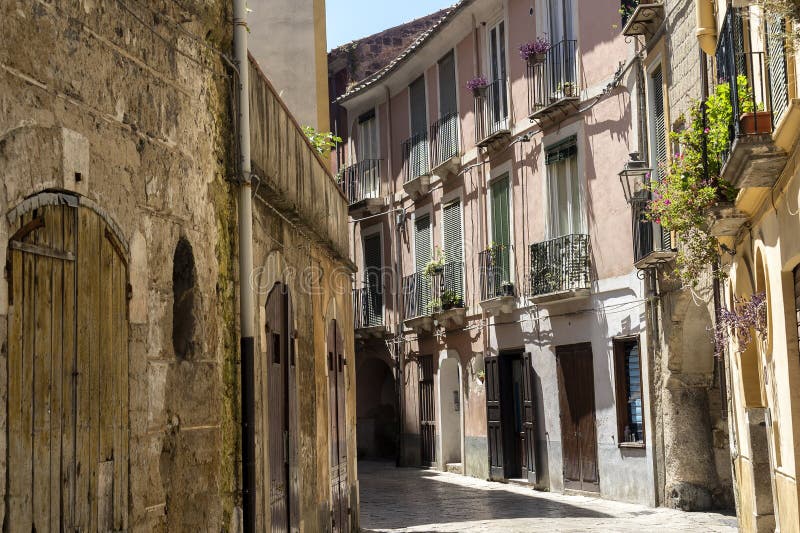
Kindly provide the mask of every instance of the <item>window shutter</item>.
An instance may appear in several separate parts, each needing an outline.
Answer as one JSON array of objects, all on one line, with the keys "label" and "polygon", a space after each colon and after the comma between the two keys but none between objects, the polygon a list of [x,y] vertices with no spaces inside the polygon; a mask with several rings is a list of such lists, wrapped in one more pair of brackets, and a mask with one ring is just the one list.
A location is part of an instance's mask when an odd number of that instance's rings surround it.
[{"label": "window shutter", "polygon": [[421,272],[432,258],[432,248],[430,226],[430,216],[416,218],[415,225],[415,264],[417,272]]},{"label": "window shutter", "polygon": [[772,101],[771,108],[773,115],[773,122],[776,124],[788,107],[788,89],[786,56],[784,46],[784,37],[787,23],[779,17],[769,17],[767,23],[767,37],[768,59],[769,77]]},{"label": "window shutter", "polygon": [[447,264],[445,271],[447,289],[453,290],[459,297],[463,298],[463,279],[462,256],[463,249],[461,215],[461,205],[459,200],[446,205],[443,209],[443,238],[445,259]]},{"label": "window shutter", "polygon": [[381,283],[382,257],[382,247],[380,233],[364,239],[364,279],[366,290],[364,297],[365,312],[366,323],[370,326],[378,325],[382,323],[383,311],[383,297]]},{"label": "window shutter", "polygon": [[[666,164],[667,160],[667,136],[664,109],[663,74],[661,67],[655,70],[651,76],[651,85],[653,94],[652,126],[654,129],[654,165],[655,177],[660,180],[664,177],[664,169],[662,165]],[[670,232],[663,230],[660,225],[653,223],[653,232],[654,244],[658,247],[658,241],[660,236],[660,245],[662,250],[668,250],[672,248]]]},{"label": "window shutter", "polygon": [[377,234],[364,239],[364,260],[365,282],[371,285],[380,277],[379,272],[382,267],[382,251],[380,235]]}]

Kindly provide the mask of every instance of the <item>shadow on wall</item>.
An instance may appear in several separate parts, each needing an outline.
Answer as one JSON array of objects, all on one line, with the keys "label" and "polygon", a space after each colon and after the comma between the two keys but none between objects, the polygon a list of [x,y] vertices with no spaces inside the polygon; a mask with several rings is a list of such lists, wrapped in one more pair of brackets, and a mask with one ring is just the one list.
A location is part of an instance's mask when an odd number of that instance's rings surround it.
[{"label": "shadow on wall", "polygon": [[396,458],[397,427],[396,391],[392,369],[381,359],[371,357],[364,360],[359,366],[357,372],[357,448],[358,458],[371,458],[392,459]]}]

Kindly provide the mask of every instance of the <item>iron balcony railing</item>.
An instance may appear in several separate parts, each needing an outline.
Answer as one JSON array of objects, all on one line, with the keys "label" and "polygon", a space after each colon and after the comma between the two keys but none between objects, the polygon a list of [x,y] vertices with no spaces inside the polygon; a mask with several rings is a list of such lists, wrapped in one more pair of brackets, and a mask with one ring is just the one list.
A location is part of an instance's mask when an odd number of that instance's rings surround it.
[{"label": "iron balcony railing", "polygon": [[427,132],[421,132],[414,135],[410,138],[402,143],[404,178],[406,182],[410,181],[420,176],[428,174],[430,169],[429,164],[429,149]]},{"label": "iron balcony railing", "polygon": [[672,244],[671,233],[654,221],[647,219],[647,207],[652,195],[647,191],[641,191],[632,202],[632,230],[634,241],[634,262],[637,263],[655,252],[672,252]]},{"label": "iron balcony railing", "polygon": [[418,272],[403,278],[404,311],[406,320],[434,314],[455,307],[464,307],[464,264],[460,262],[450,262],[444,264],[441,270],[429,275],[423,272]]},{"label": "iron balcony railing", "polygon": [[536,296],[582,289],[587,289],[591,288],[590,273],[590,240],[589,235],[581,234],[573,234],[530,245],[531,283],[532,296]]},{"label": "iron balcony railing", "polygon": [[529,61],[527,67],[527,73],[529,108],[531,114],[541,111],[565,99],[576,98],[580,97],[580,88],[578,82],[577,57],[577,40],[564,40],[552,45],[545,55],[544,61],[539,62]]},{"label": "iron balcony railing", "polygon": [[503,296],[515,296],[515,289],[511,279],[511,252],[512,250],[510,245],[500,244],[502,245],[496,245],[484,251],[479,253],[479,264],[481,287],[481,300],[487,300]]},{"label": "iron balcony railing", "polygon": [[[716,56],[718,83],[730,85],[732,114],[729,129],[729,149],[737,138],[747,135],[772,133],[775,124],[788,107],[788,89],[786,52],[783,39],[773,31],[783,23],[779,21],[767,21],[765,31],[767,51],[753,49],[761,46],[750,38],[749,24],[753,22],[747,14],[746,8],[729,8],[726,13],[717,48]],[[730,152],[724,154],[720,164],[725,164]]]},{"label": "iron balcony railing", "polygon": [[366,285],[363,287],[354,289],[353,292],[354,317],[355,329],[360,329],[384,325],[383,310],[383,295],[381,290],[377,287]]},{"label": "iron balcony railing", "polygon": [[431,167],[435,168],[456,156],[459,152],[459,118],[458,113],[454,112],[445,115],[430,126],[430,137]]},{"label": "iron balcony railing", "polygon": [[506,78],[501,78],[492,82],[484,88],[479,90],[480,94],[475,97],[476,131],[476,143],[480,144],[496,134],[509,129],[508,118],[508,104]]},{"label": "iron balcony railing", "polygon": [[374,198],[380,198],[380,172],[381,160],[377,159],[367,159],[351,165],[341,170],[339,174],[339,185],[346,197],[350,206],[365,199]]}]

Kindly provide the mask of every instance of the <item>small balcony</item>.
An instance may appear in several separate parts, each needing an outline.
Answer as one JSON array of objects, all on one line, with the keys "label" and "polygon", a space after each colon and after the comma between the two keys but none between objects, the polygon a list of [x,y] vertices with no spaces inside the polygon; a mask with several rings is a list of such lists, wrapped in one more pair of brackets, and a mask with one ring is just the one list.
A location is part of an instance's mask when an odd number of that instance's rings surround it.
[{"label": "small balcony", "polygon": [[634,266],[638,269],[647,269],[672,260],[677,256],[676,251],[673,245],[671,232],[663,229],[660,224],[647,219],[646,212],[648,203],[651,195],[649,191],[639,191],[635,199],[631,201],[632,213],[632,227],[634,254]]},{"label": "small balcony", "polygon": [[578,108],[581,90],[578,83],[577,54],[577,40],[564,40],[552,45],[546,53],[543,61],[538,62],[532,61],[528,63],[527,68],[528,97],[529,101],[530,118],[542,124],[548,124],[563,118]]},{"label": "small balcony", "polygon": [[491,151],[507,147],[510,136],[508,113],[508,91],[505,77],[492,82],[485,87],[478,89],[475,96],[476,136],[476,146],[486,148]]},{"label": "small balcony", "polygon": [[573,234],[530,245],[531,283],[531,297],[535,303],[542,303],[589,297],[591,290],[590,253],[590,236],[585,234]]},{"label": "small balcony", "polygon": [[[636,1],[637,6],[629,16],[622,31],[623,35],[628,37],[639,36],[643,36],[646,44],[652,38],[661,26],[665,17],[665,11],[663,3],[651,1],[640,2]],[[626,4],[632,4],[629,0]]]},{"label": "small balcony", "polygon": [[481,306],[484,311],[493,316],[509,313],[513,311],[516,300],[516,289],[511,278],[512,247],[508,245],[500,244],[479,253],[479,265],[481,288]]},{"label": "small balcony", "polygon": [[445,264],[430,275],[423,272],[418,272],[405,277],[403,281],[403,291],[405,306],[405,325],[419,334],[432,332],[437,322],[447,330],[457,329],[464,326],[466,315],[464,299],[464,265],[460,262],[450,262]]},{"label": "small balcony", "polygon": [[403,163],[404,181],[403,188],[412,198],[417,199],[425,195],[429,191],[430,185],[430,165],[428,139],[427,132],[422,132],[414,135],[410,138],[402,143]]},{"label": "small balcony", "polygon": [[719,82],[730,84],[732,112],[729,130],[729,148],[720,162],[721,177],[735,188],[770,187],[776,182],[787,162],[787,152],[774,143],[773,134],[776,124],[788,107],[787,61],[783,43],[767,35],[765,40],[769,51],[754,51],[753,47],[758,45],[750,41],[749,18],[745,9],[728,8],[719,38],[716,56],[717,70]]},{"label": "small balcony", "polygon": [[458,113],[448,113],[431,125],[430,132],[431,174],[440,177],[443,181],[457,173],[461,163],[461,159],[459,155],[460,147],[459,118]]},{"label": "small balcony", "polygon": [[383,294],[379,287],[364,286],[353,290],[354,320],[355,337],[358,339],[381,338],[385,336],[386,332],[386,328],[384,324],[383,305]]},{"label": "small balcony", "polygon": [[339,185],[348,200],[350,214],[356,216],[360,214],[373,214],[379,212],[385,205],[384,199],[381,195],[381,178],[380,174],[381,160],[377,159],[367,159],[344,168],[339,172]]}]

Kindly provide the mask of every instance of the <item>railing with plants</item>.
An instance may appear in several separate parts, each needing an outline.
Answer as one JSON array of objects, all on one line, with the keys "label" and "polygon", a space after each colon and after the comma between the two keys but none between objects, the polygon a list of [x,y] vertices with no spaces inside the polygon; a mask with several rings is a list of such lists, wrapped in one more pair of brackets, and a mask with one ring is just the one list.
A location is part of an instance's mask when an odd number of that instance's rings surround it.
[{"label": "railing with plants", "polygon": [[451,159],[457,155],[459,151],[459,118],[458,113],[454,112],[445,115],[431,125],[430,130],[430,136],[431,166],[435,168]]},{"label": "railing with plants", "polygon": [[580,90],[578,82],[577,59],[577,40],[564,40],[563,41],[546,46],[544,52],[537,52],[526,56],[522,47],[519,52],[527,59],[527,74],[529,109],[530,113],[536,113],[566,99],[572,99],[580,97]]},{"label": "railing with plants", "polygon": [[380,197],[380,168],[381,160],[375,159],[367,159],[344,168],[338,173],[338,182],[350,205],[352,205],[364,199]]},{"label": "railing with plants", "polygon": [[403,278],[403,287],[405,319],[410,319],[430,315],[455,308],[461,308],[465,307],[464,298],[464,264],[460,262],[444,262],[444,258],[441,255],[429,262],[423,270]]},{"label": "railing with plants", "polygon": [[404,178],[406,182],[410,181],[420,176],[427,175],[430,169],[429,163],[428,140],[427,132],[421,132],[416,134],[402,143]]},{"label": "railing with plants", "polygon": [[632,214],[634,245],[634,262],[637,263],[655,252],[670,251],[673,246],[670,232],[666,230],[659,224],[649,218],[647,211],[647,206],[652,196],[651,192],[646,190],[631,202],[632,206]]},{"label": "railing with plants", "polygon": [[475,99],[476,129],[476,143],[480,143],[501,132],[509,130],[506,78],[502,78],[489,82],[480,77],[470,82],[481,81],[484,85],[470,83],[468,86],[473,92]]},{"label": "railing with plants", "polygon": [[511,278],[511,246],[504,244],[494,244],[488,249],[479,253],[479,265],[481,288],[481,300],[487,300],[504,296],[514,296],[516,292],[514,284]]},{"label": "railing with plants", "polygon": [[531,295],[536,296],[583,289],[591,288],[590,269],[590,239],[588,235],[582,234],[573,234],[530,245],[531,277]]},{"label": "railing with plants", "polygon": [[384,325],[383,314],[383,296],[379,288],[367,285],[363,287],[357,288],[353,290],[354,324],[355,329],[360,329]]}]

